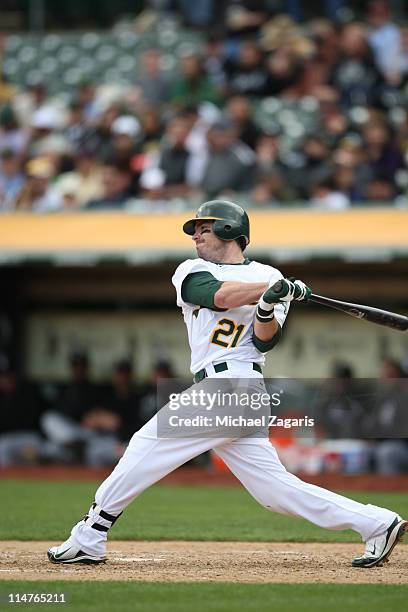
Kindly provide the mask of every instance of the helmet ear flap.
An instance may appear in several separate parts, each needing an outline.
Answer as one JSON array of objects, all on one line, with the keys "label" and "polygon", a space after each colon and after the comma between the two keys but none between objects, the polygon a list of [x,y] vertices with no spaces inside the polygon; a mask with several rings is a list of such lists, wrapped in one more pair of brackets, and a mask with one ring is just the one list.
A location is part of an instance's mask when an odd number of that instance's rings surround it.
[{"label": "helmet ear flap", "polygon": [[225,220],[215,220],[213,227],[214,234],[218,237],[223,240],[235,240],[242,236],[243,236],[241,223],[234,220],[227,219]]}]

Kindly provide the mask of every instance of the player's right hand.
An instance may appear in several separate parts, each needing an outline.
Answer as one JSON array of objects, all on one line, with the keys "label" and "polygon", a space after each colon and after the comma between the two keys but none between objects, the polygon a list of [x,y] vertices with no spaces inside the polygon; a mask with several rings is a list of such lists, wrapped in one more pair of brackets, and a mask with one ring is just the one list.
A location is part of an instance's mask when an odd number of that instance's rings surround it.
[{"label": "player's right hand", "polygon": [[265,302],[272,304],[283,302],[291,302],[292,300],[301,301],[307,301],[312,293],[311,289],[301,281],[292,277],[291,279],[281,279],[279,291],[276,289],[277,281],[265,291],[262,297]]}]

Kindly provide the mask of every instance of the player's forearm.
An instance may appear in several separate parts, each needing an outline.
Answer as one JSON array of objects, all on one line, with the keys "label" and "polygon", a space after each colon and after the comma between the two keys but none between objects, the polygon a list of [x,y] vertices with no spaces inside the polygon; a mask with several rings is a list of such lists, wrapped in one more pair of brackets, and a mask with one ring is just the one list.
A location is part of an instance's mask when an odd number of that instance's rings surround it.
[{"label": "player's forearm", "polygon": [[240,306],[252,304],[258,301],[261,296],[268,286],[268,283],[248,283],[229,281],[225,281],[214,295],[214,305],[218,308],[227,309],[240,307]]},{"label": "player's forearm", "polygon": [[278,323],[275,318],[268,322],[261,322],[257,319],[254,320],[254,333],[256,337],[260,340],[265,342],[269,342],[273,338],[280,328]]}]

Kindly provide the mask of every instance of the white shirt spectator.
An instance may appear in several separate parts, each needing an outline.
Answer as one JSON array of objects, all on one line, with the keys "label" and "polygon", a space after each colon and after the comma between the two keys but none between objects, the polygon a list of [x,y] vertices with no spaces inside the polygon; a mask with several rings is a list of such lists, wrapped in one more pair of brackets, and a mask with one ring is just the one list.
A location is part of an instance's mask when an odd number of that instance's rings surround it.
[{"label": "white shirt spectator", "polygon": [[344,194],[340,192],[336,191],[332,191],[325,194],[319,195],[314,197],[311,201],[311,208],[325,210],[337,211],[347,209],[350,205],[350,201],[348,197]]},{"label": "white shirt spectator", "polygon": [[401,47],[401,37],[399,28],[390,21],[382,26],[371,31],[368,35],[369,42],[373,50],[377,65],[381,72],[385,74],[399,71],[395,64],[399,63],[402,50]]}]

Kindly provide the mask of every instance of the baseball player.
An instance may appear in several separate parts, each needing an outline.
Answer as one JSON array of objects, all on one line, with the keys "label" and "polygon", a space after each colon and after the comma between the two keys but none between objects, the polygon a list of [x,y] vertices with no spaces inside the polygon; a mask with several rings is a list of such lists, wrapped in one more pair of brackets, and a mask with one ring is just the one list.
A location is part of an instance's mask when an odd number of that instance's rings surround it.
[{"label": "baseball player", "polygon": [[[48,550],[49,560],[54,563],[99,563],[105,561],[108,531],[129,504],[148,487],[195,456],[213,448],[257,501],[269,510],[304,518],[321,527],[335,530],[354,529],[366,544],[365,552],[352,562],[353,566],[367,568],[384,564],[408,527],[408,522],[389,510],[369,504],[363,504],[302,481],[286,471],[268,438],[248,436],[234,438],[222,436],[204,437],[159,437],[156,414],[150,421],[134,434],[124,454],[111,474],[99,487],[88,513],[73,528],[67,541]],[[245,211],[234,203],[216,200],[202,204],[195,217],[184,224],[183,229],[195,242],[198,258],[185,261],[177,268],[172,280],[177,293],[177,304],[182,309],[191,349],[191,371],[194,376],[194,386],[210,382],[206,378],[247,379],[259,384],[266,353],[274,347],[280,338],[290,302],[307,300],[312,290],[299,280],[283,279],[281,292],[276,293],[272,287],[283,276],[276,268],[246,259],[244,252],[250,240],[249,220]]]}]

